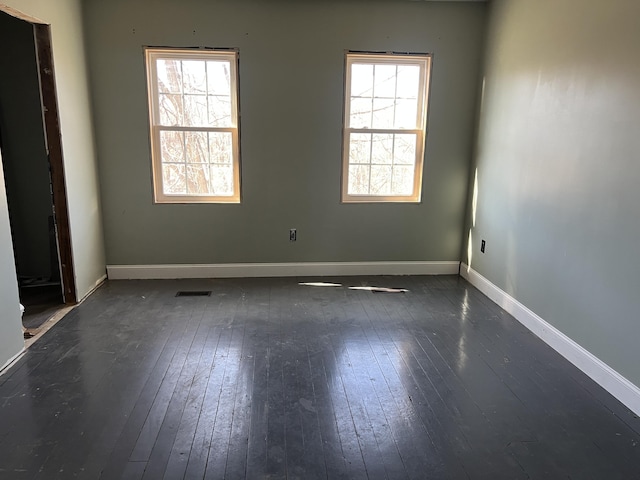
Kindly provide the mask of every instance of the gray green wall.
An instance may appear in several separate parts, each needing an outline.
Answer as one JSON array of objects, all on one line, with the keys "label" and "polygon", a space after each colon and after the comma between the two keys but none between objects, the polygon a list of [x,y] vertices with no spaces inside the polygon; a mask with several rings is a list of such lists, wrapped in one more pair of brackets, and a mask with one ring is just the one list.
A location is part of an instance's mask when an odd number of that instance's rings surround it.
[{"label": "gray green wall", "polygon": [[[322,1],[162,1],[88,0],[83,4],[96,128],[108,264],[143,264],[326,261],[457,261],[461,247],[467,183],[486,7],[484,3]],[[152,201],[150,153],[142,46],[238,47],[240,51],[242,205],[154,205]],[[422,204],[416,205],[340,205],[340,196],[344,50],[433,52],[433,73]],[[298,242],[288,242],[288,228],[298,229]]]},{"label": "gray green wall", "polygon": [[9,220],[7,200],[2,165],[2,157],[0,152],[0,368],[4,366],[9,360],[20,352],[23,347],[23,338],[21,328],[21,317],[20,313],[18,288],[15,271],[15,264]]},{"label": "gray green wall", "polygon": [[[47,278],[58,271],[51,271],[52,263],[49,240],[49,218],[52,214],[52,202],[49,177],[49,170],[43,121],[33,28],[30,24],[0,12],[0,45],[12,45],[0,52],[0,108],[0,135],[2,139],[2,152],[14,245],[14,251],[19,275],[23,276]],[[52,261],[57,265],[57,256]]]},{"label": "gray green wall", "polygon": [[[638,246],[640,242],[640,60],[640,2],[625,0],[545,0],[529,1],[493,0],[491,9],[485,72],[485,85],[477,149],[478,195],[475,226],[472,230],[471,267],[623,375],[640,386],[640,358],[637,344],[640,337],[640,278],[638,274]],[[481,238],[487,241],[486,253],[479,252]]]}]

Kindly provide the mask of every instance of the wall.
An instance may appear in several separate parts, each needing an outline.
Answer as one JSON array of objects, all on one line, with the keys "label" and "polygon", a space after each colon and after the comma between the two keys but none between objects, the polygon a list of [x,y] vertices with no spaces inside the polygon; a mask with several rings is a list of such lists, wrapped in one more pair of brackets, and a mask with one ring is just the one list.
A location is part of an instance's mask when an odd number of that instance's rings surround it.
[{"label": "wall", "polygon": [[[491,6],[482,108],[477,149],[478,189],[470,259],[472,268],[630,380],[640,386],[640,357],[636,346],[640,334],[640,278],[637,273],[640,232],[640,162],[640,62],[639,2],[628,0],[539,0],[535,2],[495,0]],[[479,253],[480,239],[487,239],[486,253]]]},{"label": "wall", "polygon": [[[457,261],[462,244],[462,229],[486,5],[473,3],[328,1],[165,1],[86,0],[84,11],[98,147],[108,264],[141,264],[328,261]],[[143,51],[142,46],[180,46],[239,47],[240,53],[241,148],[243,201],[241,205],[153,205]],[[434,60],[422,203],[418,205],[340,205],[341,146],[344,52],[348,50],[431,52]],[[289,243],[288,228],[298,229],[298,242]]]},{"label": "wall", "polygon": [[[3,50],[0,54],[0,107],[0,134],[2,138],[2,150],[14,245],[18,274],[22,276],[49,278],[52,273],[49,237],[49,218],[52,214],[52,200],[50,191],[49,170],[43,122],[33,27],[28,23],[0,12],[0,42],[4,45],[12,44],[12,48]],[[57,257],[52,262],[57,263]]]},{"label": "wall", "polygon": [[89,98],[80,0],[3,0],[6,5],[51,24],[53,51],[56,79],[68,201],[77,295],[79,300],[90,291],[105,273],[105,263],[101,211],[90,103]]},{"label": "wall", "polygon": [[2,157],[0,153],[0,307],[0,369],[4,366],[9,360],[20,352],[24,345],[21,327],[21,318],[19,306],[19,298],[10,227],[9,223],[7,199],[6,195],[2,165]]}]

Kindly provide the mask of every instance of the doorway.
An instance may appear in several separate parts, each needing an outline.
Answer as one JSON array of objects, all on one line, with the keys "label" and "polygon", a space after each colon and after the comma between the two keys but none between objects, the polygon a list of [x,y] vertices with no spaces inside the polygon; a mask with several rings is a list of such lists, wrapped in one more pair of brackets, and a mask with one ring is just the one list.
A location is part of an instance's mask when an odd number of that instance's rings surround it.
[{"label": "doorway", "polygon": [[13,47],[0,53],[0,140],[13,244],[21,303],[26,307],[23,322],[32,335],[45,322],[66,305],[76,304],[76,300],[63,161],[49,26],[4,6],[0,6],[0,40]]}]

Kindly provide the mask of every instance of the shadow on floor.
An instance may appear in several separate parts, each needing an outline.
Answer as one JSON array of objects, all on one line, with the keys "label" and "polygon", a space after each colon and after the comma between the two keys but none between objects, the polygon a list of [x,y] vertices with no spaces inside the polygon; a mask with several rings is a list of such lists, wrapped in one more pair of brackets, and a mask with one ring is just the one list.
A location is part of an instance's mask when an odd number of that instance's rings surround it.
[{"label": "shadow on floor", "polygon": [[23,319],[23,326],[32,334],[61,309],[65,307],[62,294],[61,285],[58,283],[49,283],[45,284],[20,286],[20,299],[25,308]]}]

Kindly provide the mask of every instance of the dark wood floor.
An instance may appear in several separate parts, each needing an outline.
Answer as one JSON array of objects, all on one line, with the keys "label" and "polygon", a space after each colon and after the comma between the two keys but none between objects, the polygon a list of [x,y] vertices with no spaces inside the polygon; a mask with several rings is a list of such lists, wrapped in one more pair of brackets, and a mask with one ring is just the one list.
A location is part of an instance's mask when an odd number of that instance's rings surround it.
[{"label": "dark wood floor", "polygon": [[[459,277],[358,277],[321,279],[342,284],[338,287],[300,286],[298,282],[320,279],[254,279],[109,282],[44,335],[12,369],[0,377],[0,479],[202,479],[317,479],[528,479],[640,479],[640,420]],[[374,293],[346,288],[371,285],[408,288],[408,293]],[[174,297],[178,290],[212,290],[210,297]]]}]

